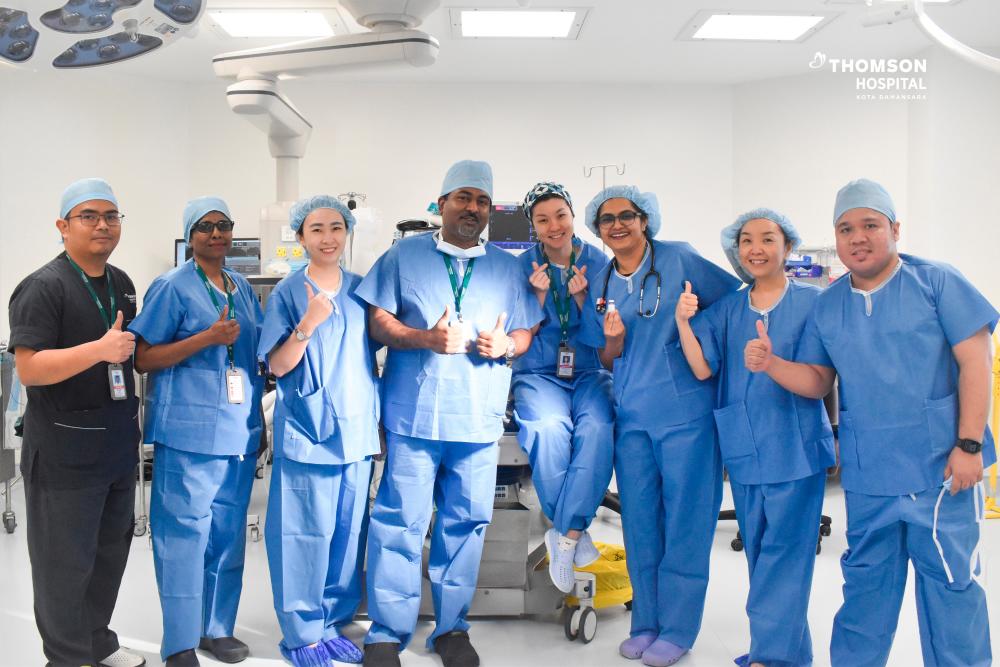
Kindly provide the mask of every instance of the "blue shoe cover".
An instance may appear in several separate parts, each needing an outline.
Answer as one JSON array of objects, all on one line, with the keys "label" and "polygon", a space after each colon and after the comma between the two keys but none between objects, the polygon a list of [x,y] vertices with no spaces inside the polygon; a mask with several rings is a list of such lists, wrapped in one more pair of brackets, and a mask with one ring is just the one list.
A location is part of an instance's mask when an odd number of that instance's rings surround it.
[{"label": "blue shoe cover", "polygon": [[328,654],[334,661],[346,663],[359,664],[363,662],[363,653],[355,644],[345,637],[339,636],[323,642]]}]

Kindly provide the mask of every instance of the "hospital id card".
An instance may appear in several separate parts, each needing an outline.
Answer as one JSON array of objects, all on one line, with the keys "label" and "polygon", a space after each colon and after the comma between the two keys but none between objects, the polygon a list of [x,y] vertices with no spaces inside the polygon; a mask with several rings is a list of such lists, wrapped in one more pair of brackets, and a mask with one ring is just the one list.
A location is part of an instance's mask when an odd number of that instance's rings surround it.
[{"label": "hospital id card", "polygon": [[244,402],[245,398],[244,385],[243,378],[239,370],[231,369],[225,372],[228,402],[231,404],[240,404]]},{"label": "hospital id card", "polygon": [[451,322],[448,326],[460,327],[465,343],[466,350],[469,350],[475,342],[476,336],[471,322],[459,318],[459,319]]},{"label": "hospital id card", "polygon": [[108,364],[108,373],[111,398],[116,401],[127,399],[127,388],[125,380],[125,374],[123,366],[117,363]]},{"label": "hospital id card", "polygon": [[572,379],[574,374],[575,360],[575,351],[566,345],[560,345],[558,352],[556,377],[564,379]]}]

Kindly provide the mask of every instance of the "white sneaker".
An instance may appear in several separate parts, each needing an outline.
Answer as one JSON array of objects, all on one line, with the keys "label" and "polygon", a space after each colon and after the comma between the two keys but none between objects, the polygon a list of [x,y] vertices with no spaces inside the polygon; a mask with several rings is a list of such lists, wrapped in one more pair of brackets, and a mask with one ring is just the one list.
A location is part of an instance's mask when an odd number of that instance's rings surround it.
[{"label": "white sneaker", "polygon": [[549,574],[556,588],[565,593],[572,591],[574,583],[574,557],[577,541],[559,534],[557,530],[553,528],[545,532],[545,542],[549,559]]},{"label": "white sneaker", "polygon": [[133,653],[123,648],[119,648],[117,651],[101,660],[98,664],[107,667],[141,667],[146,664],[145,658],[139,654]]},{"label": "white sneaker", "polygon": [[583,531],[577,543],[574,559],[574,563],[575,567],[582,568],[594,563],[600,556],[600,552],[595,546],[589,532]]}]

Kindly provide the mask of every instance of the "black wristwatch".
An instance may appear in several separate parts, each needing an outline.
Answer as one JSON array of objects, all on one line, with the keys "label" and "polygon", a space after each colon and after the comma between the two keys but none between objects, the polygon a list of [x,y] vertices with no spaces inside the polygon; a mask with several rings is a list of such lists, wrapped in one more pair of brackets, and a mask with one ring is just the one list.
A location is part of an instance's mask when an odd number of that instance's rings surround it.
[{"label": "black wristwatch", "polygon": [[983,447],[982,443],[975,440],[963,438],[959,438],[956,443],[955,446],[965,452],[971,454],[976,454],[980,453]]}]

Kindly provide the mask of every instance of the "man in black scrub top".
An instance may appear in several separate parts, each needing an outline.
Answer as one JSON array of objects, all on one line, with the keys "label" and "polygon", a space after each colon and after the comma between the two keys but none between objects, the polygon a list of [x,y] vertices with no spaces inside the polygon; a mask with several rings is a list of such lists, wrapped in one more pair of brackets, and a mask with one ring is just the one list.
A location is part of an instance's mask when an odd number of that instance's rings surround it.
[{"label": "man in black scrub top", "polygon": [[120,648],[116,634],[109,628],[132,537],[139,426],[133,376],[134,335],[124,330],[136,313],[135,288],[126,273],[106,263],[120,238],[122,217],[110,186],[101,179],[83,179],[64,191],[57,225],[66,251],[24,279],[13,292],[9,306],[10,340],[20,381],[28,388],[21,462],[26,500],[27,538],[32,571],[35,618],[50,667],[79,666],[139,667],[145,658]]}]

